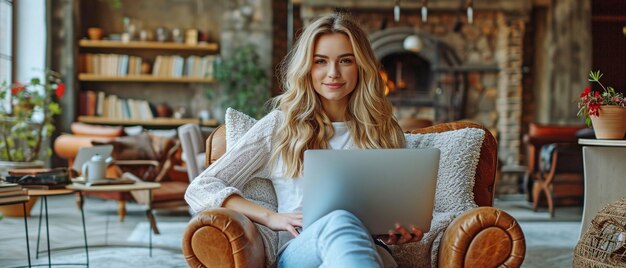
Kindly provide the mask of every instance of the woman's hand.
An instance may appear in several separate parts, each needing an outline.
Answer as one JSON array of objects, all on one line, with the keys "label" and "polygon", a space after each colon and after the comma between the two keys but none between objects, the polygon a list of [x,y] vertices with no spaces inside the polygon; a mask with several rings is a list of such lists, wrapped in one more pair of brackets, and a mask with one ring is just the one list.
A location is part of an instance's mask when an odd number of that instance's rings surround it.
[{"label": "woman's hand", "polygon": [[298,231],[296,231],[296,227],[302,227],[302,212],[292,213],[278,213],[272,212],[268,217],[267,221],[265,225],[271,229],[275,231],[287,231],[291,233],[295,237],[299,235]]},{"label": "woman's hand", "polygon": [[414,225],[410,225],[410,232],[403,226],[397,223],[394,230],[389,230],[389,234],[376,237],[382,239],[385,244],[390,245],[401,245],[407,243],[420,241],[423,237],[423,232],[418,228]]}]

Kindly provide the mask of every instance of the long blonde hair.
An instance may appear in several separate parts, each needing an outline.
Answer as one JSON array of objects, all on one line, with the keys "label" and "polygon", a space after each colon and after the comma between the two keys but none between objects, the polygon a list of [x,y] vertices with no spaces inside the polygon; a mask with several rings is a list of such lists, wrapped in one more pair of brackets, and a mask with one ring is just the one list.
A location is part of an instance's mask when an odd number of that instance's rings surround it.
[{"label": "long blonde hair", "polygon": [[401,129],[393,117],[391,104],[384,95],[384,83],[379,73],[380,67],[364,31],[344,15],[336,13],[319,18],[307,26],[281,66],[280,72],[284,92],[272,100],[275,108],[284,112],[284,121],[277,131],[270,163],[275,163],[281,155],[284,163],[284,176],[293,178],[301,176],[304,151],[308,149],[325,149],[329,147],[328,141],[335,133],[329,118],[323,110],[319,96],[313,88],[310,71],[312,66],[315,42],[324,34],[341,33],[348,36],[353,48],[358,68],[358,79],[355,90],[351,93],[345,117],[348,129],[355,145],[361,148],[399,148],[404,146],[404,137]]}]

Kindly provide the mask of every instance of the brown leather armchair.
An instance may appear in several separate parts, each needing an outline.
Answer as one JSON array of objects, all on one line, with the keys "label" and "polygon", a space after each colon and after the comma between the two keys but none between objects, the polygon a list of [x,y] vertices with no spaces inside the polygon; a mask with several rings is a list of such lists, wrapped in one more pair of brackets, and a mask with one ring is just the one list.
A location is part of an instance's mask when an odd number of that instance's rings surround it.
[{"label": "brown leather armchair", "polygon": [[535,202],[532,194],[534,191],[534,185],[536,180],[543,180],[539,164],[541,148],[545,145],[555,143],[562,143],[577,144],[577,132],[586,127],[583,125],[562,125],[546,124],[530,123],[528,133],[524,135],[523,139],[526,149],[527,173],[525,177],[524,187],[527,194],[527,200],[530,202]]},{"label": "brown leather armchair", "polygon": [[[146,202],[150,199],[150,206],[155,209],[179,207],[188,206],[184,200],[184,194],[189,184],[186,174],[178,174],[173,168],[174,160],[181,151],[180,144],[177,139],[152,136],[145,134],[133,136],[123,136],[123,127],[102,126],[73,123],[71,127],[72,134],[63,134],[54,141],[54,150],[57,155],[68,160],[68,167],[72,167],[74,158],[81,147],[92,146],[92,144],[110,144],[114,146],[113,156],[116,162],[107,169],[107,177],[120,177],[123,172],[128,172],[132,173],[142,180],[159,182],[161,187],[152,191],[152,198],[141,196],[142,200],[128,192],[89,192],[84,194],[104,199],[118,201],[118,213],[121,222],[124,218],[126,213],[126,201]],[[149,212],[148,216],[154,233],[159,233],[154,217]]]},{"label": "brown leather armchair", "polygon": [[[480,207],[467,211],[452,222],[443,235],[439,249],[439,258],[438,263],[440,267],[520,267],[525,255],[525,242],[523,233],[515,219],[505,212],[492,207],[493,201],[497,154],[496,139],[486,130],[486,135],[482,145],[480,158],[476,173],[474,190],[475,200]],[[190,267],[262,267],[265,262],[265,254],[263,242],[254,224],[242,214],[225,208],[216,208],[200,212],[191,220],[183,235],[183,253]],[[220,157],[225,152],[225,128],[221,125],[207,140],[207,166]],[[435,133],[471,127],[482,128],[481,126],[470,122],[457,122],[436,125],[412,131],[412,133]]]}]

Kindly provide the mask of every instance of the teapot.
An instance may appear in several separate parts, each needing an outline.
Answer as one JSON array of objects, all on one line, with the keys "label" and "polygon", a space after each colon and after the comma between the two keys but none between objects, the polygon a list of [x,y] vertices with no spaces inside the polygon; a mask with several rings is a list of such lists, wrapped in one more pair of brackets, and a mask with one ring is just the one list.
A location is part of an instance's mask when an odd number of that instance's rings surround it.
[{"label": "teapot", "polygon": [[85,162],[82,166],[82,175],[86,181],[93,181],[105,179],[105,175],[107,166],[112,162],[111,156],[106,159],[99,155],[100,154],[95,154],[89,161]]}]

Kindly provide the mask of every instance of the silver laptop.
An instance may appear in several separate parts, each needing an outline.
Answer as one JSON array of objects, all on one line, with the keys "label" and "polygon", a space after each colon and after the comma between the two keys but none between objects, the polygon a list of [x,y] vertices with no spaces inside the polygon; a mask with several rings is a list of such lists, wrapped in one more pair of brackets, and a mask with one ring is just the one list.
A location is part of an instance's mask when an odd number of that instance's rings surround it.
[{"label": "silver laptop", "polygon": [[325,215],[335,210],[346,210],[354,214],[362,221],[371,234],[387,234],[390,229],[394,229],[395,223],[403,224],[406,228],[413,223],[426,233],[430,230],[440,155],[439,149],[429,148],[427,149],[370,149],[348,150],[307,150],[304,154],[303,185],[304,190],[303,203],[303,229]]},{"label": "silver laptop", "polygon": [[83,164],[90,160],[95,154],[99,155],[105,159],[111,156],[113,149],[113,145],[99,145],[97,146],[93,146],[81,147],[78,152],[75,158],[72,168],[77,171],[80,172],[82,169]]}]

